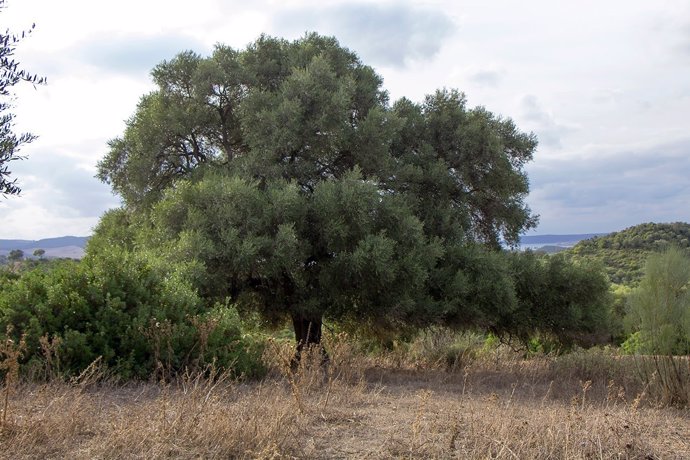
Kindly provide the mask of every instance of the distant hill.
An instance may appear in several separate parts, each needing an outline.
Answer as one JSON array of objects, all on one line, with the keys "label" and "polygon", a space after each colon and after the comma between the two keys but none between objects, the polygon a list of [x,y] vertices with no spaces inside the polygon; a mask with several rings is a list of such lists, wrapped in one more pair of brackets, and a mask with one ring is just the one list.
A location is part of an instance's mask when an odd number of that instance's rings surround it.
[{"label": "distant hill", "polygon": [[618,284],[634,285],[643,277],[646,260],[650,253],[660,251],[671,245],[690,250],[690,224],[682,222],[674,223],[646,223],[631,227],[619,232],[612,233],[579,242],[569,251],[573,256],[600,260],[603,264],[611,281]]},{"label": "distant hill", "polygon": [[89,237],[63,236],[65,237],[50,238],[38,240],[0,240],[0,255],[6,255],[12,250],[18,249],[23,250],[26,256],[31,256],[34,250],[39,249],[45,250],[45,257],[66,257],[78,259],[83,257],[85,247]]},{"label": "distant hill", "polygon": [[569,249],[569,247],[562,246],[558,245],[538,245],[537,247],[533,248],[530,247],[527,249],[531,249],[536,252],[540,252],[548,254],[553,254],[565,251]]}]

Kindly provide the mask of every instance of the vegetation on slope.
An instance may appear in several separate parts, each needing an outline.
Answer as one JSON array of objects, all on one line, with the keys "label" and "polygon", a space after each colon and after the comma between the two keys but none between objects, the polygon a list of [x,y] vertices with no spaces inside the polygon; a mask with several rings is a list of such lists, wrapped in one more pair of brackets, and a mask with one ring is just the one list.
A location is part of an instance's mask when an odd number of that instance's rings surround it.
[{"label": "vegetation on slope", "polygon": [[634,226],[621,231],[579,242],[569,252],[578,258],[595,259],[602,262],[611,282],[616,284],[635,285],[642,279],[646,261],[650,254],[661,251],[672,245],[687,251],[690,246],[690,224],[681,222],[674,223],[646,223]]}]

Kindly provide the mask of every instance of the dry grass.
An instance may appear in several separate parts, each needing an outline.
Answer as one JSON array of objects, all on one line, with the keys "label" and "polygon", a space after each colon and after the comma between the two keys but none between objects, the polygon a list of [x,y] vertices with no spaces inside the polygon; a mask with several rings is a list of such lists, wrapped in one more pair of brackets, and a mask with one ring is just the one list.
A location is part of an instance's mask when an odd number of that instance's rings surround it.
[{"label": "dry grass", "polygon": [[552,358],[523,360],[509,354],[485,357],[451,374],[443,369],[421,369],[410,366],[392,368],[385,360],[374,362],[354,353],[345,339],[336,337],[329,344],[330,363],[325,369],[317,365],[321,355],[304,356],[296,373],[289,372],[291,345],[273,343],[265,356],[272,369],[265,381],[249,383],[231,381],[223,375],[187,375],[171,383],[144,383],[121,386],[100,382],[94,369],[69,383],[21,384],[11,396],[11,409],[0,436],[0,458],[376,458],[690,458],[690,413],[685,409],[655,407],[643,391],[635,394],[605,368],[598,373],[586,365],[560,363]]}]

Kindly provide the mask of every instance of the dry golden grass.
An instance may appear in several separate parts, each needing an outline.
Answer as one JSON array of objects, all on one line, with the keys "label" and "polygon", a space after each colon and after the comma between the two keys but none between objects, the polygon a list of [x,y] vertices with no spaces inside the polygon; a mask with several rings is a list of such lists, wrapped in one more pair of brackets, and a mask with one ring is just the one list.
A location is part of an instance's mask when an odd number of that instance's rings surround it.
[{"label": "dry golden grass", "polygon": [[0,458],[70,458],[74,459],[147,458],[503,458],[507,459],[596,458],[690,458],[690,413],[685,409],[655,407],[644,392],[636,393],[611,379],[610,371],[585,375],[575,364],[557,364],[554,358],[523,360],[513,355],[496,355],[477,360],[454,372],[411,365],[392,368],[385,359],[375,362],[355,354],[344,339],[329,343],[330,363],[326,368],[316,365],[321,356],[304,357],[297,372],[290,372],[291,345],[272,343],[266,357],[272,372],[261,382],[241,383],[219,375],[210,379],[200,375],[182,377],[172,383],[142,383],[122,386],[104,383],[93,369],[69,383],[20,384],[11,395],[10,413],[0,435]]}]

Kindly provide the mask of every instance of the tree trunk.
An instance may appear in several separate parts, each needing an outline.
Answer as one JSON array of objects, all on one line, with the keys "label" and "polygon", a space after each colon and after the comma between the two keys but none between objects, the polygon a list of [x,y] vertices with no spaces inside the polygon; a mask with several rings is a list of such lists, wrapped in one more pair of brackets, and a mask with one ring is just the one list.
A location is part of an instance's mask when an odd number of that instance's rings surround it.
[{"label": "tree trunk", "polygon": [[295,355],[292,362],[292,367],[296,369],[301,359],[302,350],[314,347],[318,347],[322,357],[321,364],[328,362],[328,356],[325,350],[321,344],[322,330],[322,317],[309,317],[299,314],[292,314],[293,324],[297,346]]}]

